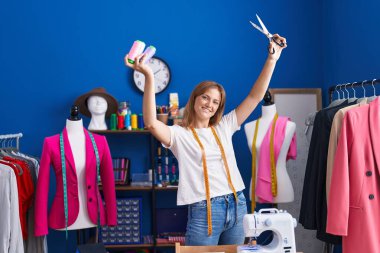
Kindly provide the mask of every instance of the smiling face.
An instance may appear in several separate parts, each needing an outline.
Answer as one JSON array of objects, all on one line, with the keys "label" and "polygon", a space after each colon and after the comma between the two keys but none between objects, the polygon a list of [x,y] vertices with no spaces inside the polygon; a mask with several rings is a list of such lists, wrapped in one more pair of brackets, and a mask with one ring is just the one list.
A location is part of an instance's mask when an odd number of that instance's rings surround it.
[{"label": "smiling face", "polygon": [[222,118],[225,106],[225,99],[226,95],[223,87],[219,84],[213,81],[203,81],[196,86],[192,92],[186,105],[182,122],[182,127],[193,127],[200,128],[217,125]]},{"label": "smiling face", "polygon": [[214,116],[218,109],[221,101],[221,95],[219,91],[216,87],[212,87],[212,88],[207,89],[204,93],[196,97],[194,105],[195,116],[196,120],[203,121],[208,120],[206,121],[210,120],[210,118]]}]

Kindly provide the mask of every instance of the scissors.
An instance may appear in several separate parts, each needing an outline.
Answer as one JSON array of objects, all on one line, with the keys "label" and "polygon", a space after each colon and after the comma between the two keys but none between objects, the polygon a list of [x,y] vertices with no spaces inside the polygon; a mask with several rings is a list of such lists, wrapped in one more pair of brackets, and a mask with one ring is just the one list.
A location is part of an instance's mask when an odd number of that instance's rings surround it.
[{"label": "scissors", "polygon": [[282,42],[278,42],[273,35],[269,32],[264,24],[258,15],[256,13],[256,16],[261,26],[262,27],[260,27],[251,21],[249,21],[254,28],[255,28],[266,36],[269,40],[269,41],[273,41],[278,45],[281,47],[283,47],[286,45]]}]

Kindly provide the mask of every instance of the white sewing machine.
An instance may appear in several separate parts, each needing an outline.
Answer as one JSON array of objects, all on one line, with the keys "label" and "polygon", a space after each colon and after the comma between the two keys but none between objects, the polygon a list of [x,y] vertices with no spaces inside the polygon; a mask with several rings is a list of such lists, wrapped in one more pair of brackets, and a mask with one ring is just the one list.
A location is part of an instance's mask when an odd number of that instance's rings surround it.
[{"label": "white sewing machine", "polygon": [[[290,214],[285,211],[274,208],[267,209],[261,209],[260,211],[253,214],[247,214],[244,216],[243,223],[245,237],[249,237],[250,241],[248,245],[244,245],[238,246],[237,251],[239,253],[250,253],[254,252],[263,253],[296,253],[296,249],[294,229],[297,225],[297,221]],[[257,245],[256,240],[259,235],[265,231],[273,231],[273,240],[267,245]]]}]

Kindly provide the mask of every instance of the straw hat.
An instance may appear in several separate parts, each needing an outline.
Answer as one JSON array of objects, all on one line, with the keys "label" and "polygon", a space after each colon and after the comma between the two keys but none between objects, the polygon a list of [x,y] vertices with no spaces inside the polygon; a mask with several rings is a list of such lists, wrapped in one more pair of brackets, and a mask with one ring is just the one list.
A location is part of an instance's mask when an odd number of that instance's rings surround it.
[{"label": "straw hat", "polygon": [[114,113],[117,113],[118,107],[118,103],[116,99],[111,95],[106,92],[105,88],[101,87],[97,88],[95,88],[89,92],[82,95],[78,97],[74,103],[74,105],[80,106],[79,107],[79,111],[84,115],[88,117],[92,116],[89,110],[88,111],[87,102],[88,98],[92,96],[98,96],[102,97],[106,100],[108,105],[106,113],[106,117],[110,117],[109,116]]}]

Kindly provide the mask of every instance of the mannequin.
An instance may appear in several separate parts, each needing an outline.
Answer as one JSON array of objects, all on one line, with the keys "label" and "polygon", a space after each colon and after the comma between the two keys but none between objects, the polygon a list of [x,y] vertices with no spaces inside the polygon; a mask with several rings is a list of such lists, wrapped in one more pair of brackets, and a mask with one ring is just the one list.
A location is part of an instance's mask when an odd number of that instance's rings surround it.
[{"label": "mannequin", "polygon": [[[97,224],[92,223],[89,217],[87,208],[86,197],[87,192],[86,189],[85,177],[86,155],[86,149],[85,136],[83,128],[83,122],[79,115],[79,110],[78,106],[72,106],[71,111],[70,117],[66,121],[66,128],[70,145],[72,152],[74,160],[76,172],[78,182],[78,189],[79,211],[76,221],[72,225],[68,226],[67,230],[74,230],[88,228],[97,226]],[[58,230],[66,230],[64,228]]]},{"label": "mannequin", "polygon": [[88,129],[91,130],[107,130],[107,124],[106,126],[105,116],[107,111],[108,105],[106,99],[100,96],[94,95],[95,96],[90,96],[87,101],[87,107],[91,114],[91,120]]},{"label": "mannequin", "polygon": [[[276,165],[277,183],[277,196],[273,198],[273,203],[283,203],[290,202],[294,201],[294,192],[292,184],[289,176],[286,169],[286,161],[289,148],[296,129],[296,123],[287,120],[285,132],[285,137],[279,153]],[[257,155],[256,164],[256,168],[258,168],[258,159],[260,156],[260,148],[264,138],[274,118],[277,111],[276,106],[271,100],[271,96],[268,90],[264,98],[264,103],[262,107],[262,116],[259,123],[258,134],[257,132],[256,149]],[[255,129],[257,120],[245,124],[244,127],[248,145],[251,152],[252,144],[254,137]],[[250,199],[252,199],[251,192],[252,182],[250,188]],[[256,180],[257,176],[258,169],[256,169]]]},{"label": "mannequin", "polygon": [[[82,120],[78,115],[78,106],[72,108],[70,117],[66,120],[66,126],[60,133],[45,138],[42,150],[40,165],[35,194],[35,221],[34,232],[35,236],[40,236],[47,235],[50,228],[57,230],[65,230],[66,226],[69,230],[83,229],[85,228],[96,227],[99,221],[102,226],[116,226],[117,220],[116,200],[114,176],[111,155],[106,138],[101,135],[91,133],[84,128]],[[55,176],[56,192],[49,210],[48,208],[48,202],[50,183],[51,169]],[[94,147],[95,144],[99,159],[99,172],[102,188],[103,198],[100,194],[98,186],[98,171],[96,155]],[[63,164],[65,164],[65,170],[63,170]]]},{"label": "mannequin", "polygon": [[107,125],[105,119],[106,117],[110,117],[113,114],[117,113],[118,107],[118,102],[113,96],[106,92],[105,88],[99,87],[94,89],[80,96],[75,100],[74,105],[79,106],[80,113],[87,117],[91,117],[90,123],[88,127],[89,130],[107,130]]}]

